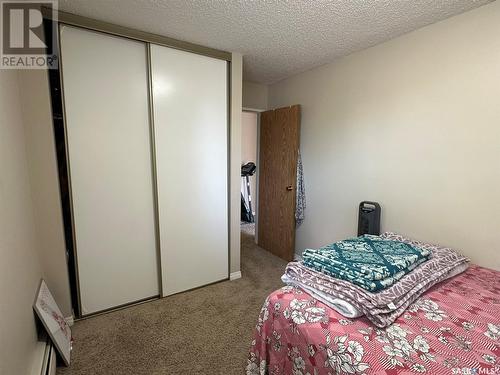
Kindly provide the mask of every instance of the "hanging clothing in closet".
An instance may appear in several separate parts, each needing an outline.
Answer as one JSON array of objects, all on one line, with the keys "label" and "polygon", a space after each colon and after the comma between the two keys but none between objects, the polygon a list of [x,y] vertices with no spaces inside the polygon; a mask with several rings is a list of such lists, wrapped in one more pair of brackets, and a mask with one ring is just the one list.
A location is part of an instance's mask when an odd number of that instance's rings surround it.
[{"label": "hanging clothing in closet", "polygon": [[304,179],[303,166],[301,157],[300,150],[298,151],[297,168],[297,172],[296,195],[296,212],[295,210],[296,227],[298,227],[302,224],[305,219],[306,200],[305,185]]}]

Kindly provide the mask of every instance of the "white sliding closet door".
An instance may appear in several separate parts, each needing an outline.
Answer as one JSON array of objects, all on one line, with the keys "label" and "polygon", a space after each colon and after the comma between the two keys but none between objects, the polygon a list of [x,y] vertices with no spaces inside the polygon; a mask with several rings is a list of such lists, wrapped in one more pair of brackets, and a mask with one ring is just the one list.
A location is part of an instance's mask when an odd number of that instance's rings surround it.
[{"label": "white sliding closet door", "polygon": [[228,278],[228,183],[227,72],[227,62],[220,60],[160,46],[152,45],[151,52],[157,169],[162,281],[165,296]]},{"label": "white sliding closet door", "polygon": [[88,314],[159,295],[159,281],[156,248],[148,97],[147,52],[145,43],[76,28],[63,26],[61,30],[61,47],[68,147],[80,293],[83,316]]}]

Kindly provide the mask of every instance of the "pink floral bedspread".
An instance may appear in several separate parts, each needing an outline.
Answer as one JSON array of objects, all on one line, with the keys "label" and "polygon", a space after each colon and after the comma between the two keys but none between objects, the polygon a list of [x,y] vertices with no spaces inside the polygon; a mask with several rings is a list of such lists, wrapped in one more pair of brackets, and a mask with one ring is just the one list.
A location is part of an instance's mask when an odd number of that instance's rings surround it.
[{"label": "pink floral bedspread", "polygon": [[436,285],[416,301],[387,329],[378,329],[364,317],[352,320],[345,318],[299,289],[286,287],[272,293],[266,300],[259,316],[246,370],[247,374],[296,375],[345,374],[404,374],[411,373],[446,374],[500,374],[500,272],[476,266],[472,266],[463,274]]}]

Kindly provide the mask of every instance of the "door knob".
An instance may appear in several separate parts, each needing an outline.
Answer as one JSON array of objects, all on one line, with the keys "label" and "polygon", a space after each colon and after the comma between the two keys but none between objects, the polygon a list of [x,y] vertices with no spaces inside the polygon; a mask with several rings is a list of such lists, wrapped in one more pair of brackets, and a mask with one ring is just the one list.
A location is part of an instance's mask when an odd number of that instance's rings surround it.
[{"label": "door knob", "polygon": [[292,185],[290,185],[286,187],[287,192],[288,191],[292,191],[293,189]]}]

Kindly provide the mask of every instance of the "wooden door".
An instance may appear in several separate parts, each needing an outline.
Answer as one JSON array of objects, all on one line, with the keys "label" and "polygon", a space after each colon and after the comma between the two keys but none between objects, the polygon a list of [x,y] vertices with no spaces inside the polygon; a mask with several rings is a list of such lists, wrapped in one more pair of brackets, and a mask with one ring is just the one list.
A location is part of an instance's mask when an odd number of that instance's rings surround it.
[{"label": "wooden door", "polygon": [[300,105],[292,106],[268,111],[261,113],[260,132],[259,178],[258,242],[259,246],[288,261],[293,260],[295,239],[296,178],[300,128]]}]

